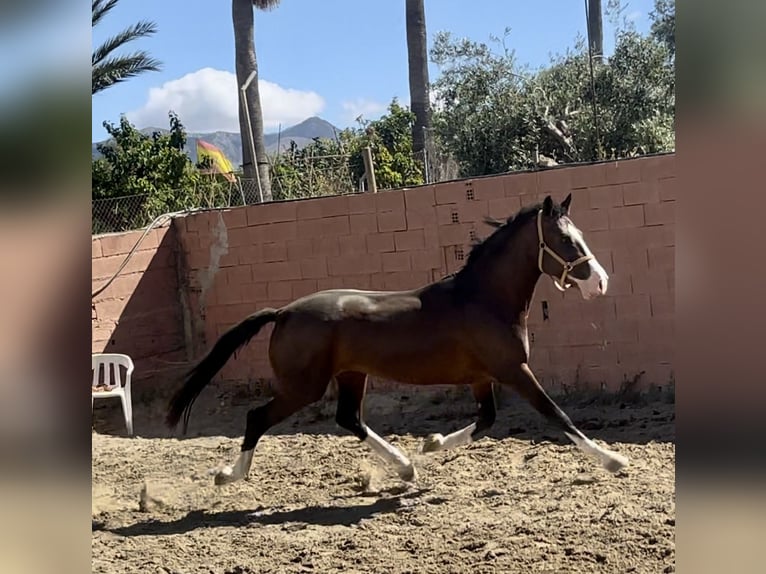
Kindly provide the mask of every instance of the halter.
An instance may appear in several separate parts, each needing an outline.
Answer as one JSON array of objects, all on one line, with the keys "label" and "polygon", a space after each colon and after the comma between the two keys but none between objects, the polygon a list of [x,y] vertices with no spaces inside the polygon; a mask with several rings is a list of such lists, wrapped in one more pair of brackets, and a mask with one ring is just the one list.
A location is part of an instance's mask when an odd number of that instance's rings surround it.
[{"label": "halter", "polygon": [[571,286],[566,284],[567,275],[577,266],[595,257],[592,255],[585,255],[571,262],[567,262],[550,248],[544,241],[542,226],[542,209],[537,213],[537,226],[539,246],[538,262],[538,266],[541,273],[545,273],[543,270],[543,257],[546,252],[555,260],[562,265],[563,269],[561,276],[558,279],[554,278],[553,281],[556,288],[563,292]]}]

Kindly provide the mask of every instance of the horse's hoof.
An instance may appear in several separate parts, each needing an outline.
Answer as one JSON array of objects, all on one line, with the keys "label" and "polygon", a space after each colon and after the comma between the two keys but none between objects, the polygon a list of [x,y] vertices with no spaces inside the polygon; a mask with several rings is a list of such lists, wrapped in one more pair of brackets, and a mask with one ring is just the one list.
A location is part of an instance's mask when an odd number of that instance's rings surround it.
[{"label": "horse's hoof", "polygon": [[406,482],[412,482],[416,480],[417,474],[414,466],[411,462],[407,467],[402,467],[399,471],[399,475],[402,480]]},{"label": "horse's hoof", "polygon": [[233,471],[232,467],[228,466],[217,473],[214,478],[214,484],[218,486],[224,485],[229,483],[234,482]]},{"label": "horse's hoof", "polygon": [[421,450],[422,453],[434,452],[440,450],[442,447],[444,439],[443,435],[438,433],[434,433],[427,436],[424,441]]},{"label": "horse's hoof", "polygon": [[616,473],[621,470],[625,467],[628,466],[629,462],[627,458],[623,456],[616,453],[609,453],[612,455],[603,461],[603,464],[607,471],[612,473]]}]

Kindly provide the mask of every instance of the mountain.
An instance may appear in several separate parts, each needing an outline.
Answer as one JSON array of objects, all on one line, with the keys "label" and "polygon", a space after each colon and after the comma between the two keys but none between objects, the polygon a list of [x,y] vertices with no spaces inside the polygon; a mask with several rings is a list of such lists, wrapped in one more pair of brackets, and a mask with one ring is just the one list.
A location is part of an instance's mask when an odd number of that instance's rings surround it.
[{"label": "mountain", "polygon": [[[268,154],[276,153],[278,145],[281,152],[288,147],[291,141],[295,141],[296,145],[301,148],[310,143],[314,138],[333,139],[340,130],[327,121],[317,117],[311,117],[278,133],[263,134]],[[187,141],[185,150],[193,161],[197,162],[196,145],[197,140],[201,139],[218,147],[232,163],[236,167],[240,165],[242,161],[241,141],[239,133],[217,131],[209,133],[187,133]],[[168,129],[149,127],[139,130],[145,134],[150,135],[156,132],[164,134],[168,133]],[[92,144],[92,155],[94,159],[100,157],[97,146],[105,141]]]}]

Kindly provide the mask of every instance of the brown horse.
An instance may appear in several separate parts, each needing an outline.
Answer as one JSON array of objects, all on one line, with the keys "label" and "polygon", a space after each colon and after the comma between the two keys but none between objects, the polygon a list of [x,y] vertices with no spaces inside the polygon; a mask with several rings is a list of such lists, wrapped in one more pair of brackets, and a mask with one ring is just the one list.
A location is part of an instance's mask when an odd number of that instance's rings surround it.
[{"label": "brown horse", "polygon": [[527,364],[529,355],[527,316],[540,274],[550,275],[561,291],[575,284],[586,300],[606,293],[608,277],[569,217],[570,194],[559,206],[548,196],[541,204],[526,207],[505,222],[487,221],[497,229],[472,250],[463,268],[452,276],[409,291],[384,292],[341,289],[318,292],[296,300],[280,309],[264,309],[252,314],[223,334],[206,356],[192,369],[170,402],[166,421],[172,429],[183,416],[185,433],[193,401],[234,352],[269,322],[275,322],[268,354],[276,378],[270,402],[248,412],[241,451],[236,463],[217,473],[214,483],[223,484],[244,478],[248,475],[256,443],[269,428],[306,406],[321,399],[333,377],[338,389],[336,423],[363,441],[394,468],[403,480],[413,480],[416,471],[406,455],[372,431],[363,421],[362,408],[368,374],[411,385],[470,384],[479,408],[476,422],[447,436],[429,435],[423,446],[424,452],[446,449],[473,441],[495,422],[496,410],[493,383],[508,385],[529,401],[533,407],[565,433],[584,452],[600,460],[606,469],[615,473],[628,463],[627,458],[601,447],[582,434],[542,388]]}]

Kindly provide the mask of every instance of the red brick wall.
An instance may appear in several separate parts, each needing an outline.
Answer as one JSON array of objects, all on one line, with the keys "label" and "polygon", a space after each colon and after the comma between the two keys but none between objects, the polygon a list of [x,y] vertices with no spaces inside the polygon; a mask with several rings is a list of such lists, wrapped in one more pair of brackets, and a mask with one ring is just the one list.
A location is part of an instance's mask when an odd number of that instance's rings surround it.
[{"label": "red brick wall", "polygon": [[[176,255],[175,231],[168,227],[152,230],[143,241],[122,272],[106,289],[92,301],[92,352],[113,352],[130,354],[136,366],[134,380],[149,379],[166,370],[176,362],[185,359],[185,342],[179,295]],[[144,231],[121,234],[100,235],[92,238],[92,290],[99,289],[114,273]]]},{"label": "red brick wall", "polygon": [[[573,192],[572,218],[584,232],[588,243],[611,276],[609,295],[586,303],[574,289],[562,296],[545,277],[539,284],[531,316],[532,366],[546,386],[584,384],[616,389],[624,379],[645,371],[641,384],[667,384],[672,372],[673,344],[675,155],[664,155],[608,163],[472,179],[368,195],[343,196],[269,204],[190,215],[174,222],[185,264],[182,270],[195,355],[199,354],[227,328],[258,308],[282,305],[299,296],[330,287],[397,289],[419,286],[459,269],[474,237],[485,237],[491,230],[481,222],[486,215],[502,218],[550,193],[558,200]],[[266,343],[270,331],[267,327],[222,373],[222,379],[270,378]],[[549,320],[542,319],[541,301],[549,303]]]}]

